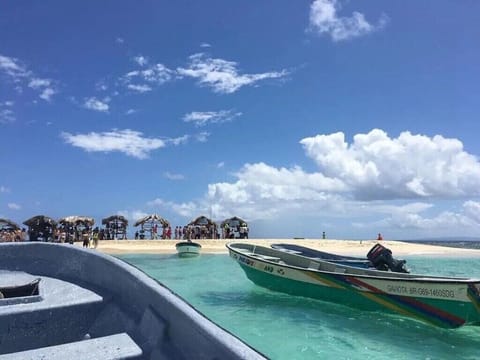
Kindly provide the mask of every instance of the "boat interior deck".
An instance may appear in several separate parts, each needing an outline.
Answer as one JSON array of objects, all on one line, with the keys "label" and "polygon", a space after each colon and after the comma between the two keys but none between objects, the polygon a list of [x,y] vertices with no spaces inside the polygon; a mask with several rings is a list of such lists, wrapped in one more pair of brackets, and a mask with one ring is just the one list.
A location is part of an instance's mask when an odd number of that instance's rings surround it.
[{"label": "boat interior deck", "polygon": [[[38,295],[16,297],[0,299],[0,360],[27,359],[65,359],[72,355],[74,359],[141,359],[142,351],[132,338],[120,329],[116,332],[112,327],[112,322],[117,321],[126,322],[125,314],[115,310],[111,300],[93,291],[63,280],[17,271],[0,271],[0,288],[24,285],[40,278]],[[107,314],[117,313],[117,318],[107,319]]]}]

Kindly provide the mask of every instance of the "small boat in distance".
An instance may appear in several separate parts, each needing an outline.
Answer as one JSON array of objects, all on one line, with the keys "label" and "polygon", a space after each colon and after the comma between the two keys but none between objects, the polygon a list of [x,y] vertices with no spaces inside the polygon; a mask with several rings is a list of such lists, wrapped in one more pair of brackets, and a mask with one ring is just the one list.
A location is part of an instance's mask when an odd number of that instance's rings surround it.
[{"label": "small boat in distance", "polygon": [[[231,258],[237,262],[251,281],[264,288],[293,295],[313,298],[344,305],[361,310],[395,313],[428,323],[442,328],[455,328],[465,325],[480,326],[480,279],[468,278],[433,276],[360,268],[308,257],[268,247],[245,243],[228,243],[227,247]],[[383,250],[379,247],[373,247],[378,251]]]},{"label": "small boat in distance", "polygon": [[405,265],[406,265],[406,260],[397,260],[392,257],[391,251],[380,244],[376,244],[369,252],[366,258],[346,256],[325,252],[302,246],[294,244],[280,243],[282,244],[272,244],[271,247],[278,250],[307,257],[314,259],[322,260],[345,265],[363,268],[371,268],[384,271],[403,272],[409,272]]},{"label": "small boat in distance", "polygon": [[176,249],[179,257],[194,257],[199,255],[200,254],[201,246],[199,243],[193,242],[190,240],[186,241],[184,241],[176,243]]}]

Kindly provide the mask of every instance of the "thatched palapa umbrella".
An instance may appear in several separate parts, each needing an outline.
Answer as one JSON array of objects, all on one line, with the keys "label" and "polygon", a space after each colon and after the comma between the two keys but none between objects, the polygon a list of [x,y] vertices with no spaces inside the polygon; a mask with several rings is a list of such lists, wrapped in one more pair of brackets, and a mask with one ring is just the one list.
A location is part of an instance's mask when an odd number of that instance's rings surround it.
[{"label": "thatched palapa umbrella", "polygon": [[208,238],[215,239],[217,234],[217,225],[214,221],[210,219],[205,216],[200,216],[187,224],[187,230],[189,230],[188,238],[194,238],[198,239],[203,238]]},{"label": "thatched palapa umbrella", "polygon": [[77,241],[81,239],[82,233],[93,226],[95,222],[93,218],[85,216],[66,216],[68,217],[61,218],[58,222],[64,229],[66,233],[67,239],[68,242],[73,243],[73,241]]},{"label": "thatched palapa umbrella", "polygon": [[0,219],[0,242],[7,242],[21,240],[20,227],[14,222],[8,219]]},{"label": "thatched palapa umbrella", "polygon": [[128,220],[124,216],[120,215],[113,215],[106,218],[102,219],[102,224],[106,226],[106,231],[109,239],[127,239],[127,232]]},{"label": "thatched palapa umbrella", "polygon": [[14,222],[8,219],[1,218],[0,221],[0,231],[13,231],[20,230],[20,227]]},{"label": "thatched palapa umbrella", "polygon": [[61,218],[58,222],[61,224],[69,224],[78,225],[89,226],[93,226],[95,222],[93,218],[85,216],[66,216],[68,217]]},{"label": "thatched palapa umbrella", "polygon": [[24,221],[23,224],[28,226],[31,227],[39,226],[45,224],[47,224],[51,226],[56,226],[57,222],[54,219],[47,216],[42,215],[38,215]]},{"label": "thatched palapa umbrella", "polygon": [[247,224],[246,221],[236,216],[234,216],[234,217],[226,219],[220,224],[223,228],[227,223],[230,228],[238,228],[243,224]]},{"label": "thatched palapa umbrella", "polygon": [[25,240],[23,231],[20,231],[20,226],[16,225],[18,224],[8,219],[0,219],[0,242],[21,241]]},{"label": "thatched palapa umbrella", "polygon": [[145,238],[145,232],[150,234],[150,239],[156,239],[158,231],[157,228],[159,223],[162,227],[164,229],[170,226],[170,223],[165,219],[157,214],[152,214],[144,217],[136,221],[134,227],[141,226],[140,237],[141,239]]},{"label": "thatched palapa umbrella", "polygon": [[55,233],[57,222],[53,219],[47,216],[42,215],[38,215],[24,221],[23,224],[28,226],[28,232],[30,241],[55,241]]},{"label": "thatched palapa umbrella", "polygon": [[236,238],[236,232],[239,238],[248,238],[248,226],[246,221],[236,216],[226,219],[221,223],[223,236],[225,238]]}]

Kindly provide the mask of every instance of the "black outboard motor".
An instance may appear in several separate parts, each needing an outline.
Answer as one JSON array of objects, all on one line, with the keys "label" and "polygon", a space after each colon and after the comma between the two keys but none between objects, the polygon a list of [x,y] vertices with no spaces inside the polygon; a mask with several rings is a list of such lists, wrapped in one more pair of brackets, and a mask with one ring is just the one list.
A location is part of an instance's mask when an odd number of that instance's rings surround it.
[{"label": "black outboard motor", "polygon": [[368,252],[367,257],[368,259],[373,265],[377,270],[397,272],[407,273],[409,272],[405,265],[407,260],[397,260],[392,257],[392,252],[381,244],[377,244]]}]

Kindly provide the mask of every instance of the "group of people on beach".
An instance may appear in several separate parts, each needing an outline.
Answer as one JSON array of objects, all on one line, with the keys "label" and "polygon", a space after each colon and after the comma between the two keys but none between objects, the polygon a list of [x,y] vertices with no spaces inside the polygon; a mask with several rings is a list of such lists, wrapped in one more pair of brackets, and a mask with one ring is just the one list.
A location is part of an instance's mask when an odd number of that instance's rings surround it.
[{"label": "group of people on beach", "polygon": [[26,239],[26,233],[25,228],[21,228],[23,229],[11,230],[1,230],[0,233],[0,242],[18,242],[25,241]]},{"label": "group of people on beach", "polygon": [[97,227],[92,230],[93,231],[83,230],[82,235],[83,247],[88,248],[92,247],[93,248],[97,248],[101,230]]},{"label": "group of people on beach", "polygon": [[[170,226],[167,226],[162,228],[162,233],[160,237],[160,239],[171,239],[172,235],[172,230]],[[151,234],[151,240],[155,240],[159,239],[158,230],[158,225],[154,223],[150,230]],[[141,228],[139,232],[138,229],[135,233],[135,240],[141,239],[140,240],[146,239],[145,238],[145,229]],[[174,230],[177,231],[177,229]]]},{"label": "group of people on beach", "polygon": [[[174,239],[177,240],[206,239],[207,238],[219,238],[219,234],[216,232],[212,232],[212,229],[206,226],[192,225],[188,225],[184,226],[176,226],[173,232]],[[162,233],[160,239],[167,240],[172,239],[172,228],[169,226],[163,228]],[[158,236],[158,229],[156,223],[151,230],[151,239],[155,240],[160,238]],[[141,230],[135,232],[135,239],[145,239],[145,232],[142,228]]]},{"label": "group of people on beach", "polygon": [[249,237],[249,229],[246,223],[240,223],[236,226],[231,226],[227,223],[226,222],[222,230],[222,238],[225,239],[232,239],[237,237],[241,239],[248,239]]},{"label": "group of people on beach", "polygon": [[[173,239],[178,240],[210,239],[224,239],[235,238],[248,239],[249,229],[246,223],[242,223],[237,226],[231,227],[227,223],[221,228],[221,235],[217,226],[197,225],[176,226],[172,235],[172,228],[169,226],[164,227],[161,234],[160,239],[167,240]],[[158,228],[155,223],[150,230],[151,236],[149,237],[153,240],[159,239],[158,232]],[[135,240],[142,240],[146,238],[146,231],[143,229],[135,231]]]}]

